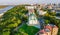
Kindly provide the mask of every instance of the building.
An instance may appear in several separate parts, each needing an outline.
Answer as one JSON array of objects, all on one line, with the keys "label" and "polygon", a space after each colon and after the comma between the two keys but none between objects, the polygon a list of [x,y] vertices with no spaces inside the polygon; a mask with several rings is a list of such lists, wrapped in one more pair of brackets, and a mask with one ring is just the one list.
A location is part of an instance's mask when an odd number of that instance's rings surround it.
[{"label": "building", "polygon": [[52,5],[50,5],[46,8],[51,9],[53,8]]},{"label": "building", "polygon": [[40,30],[38,33],[38,35],[51,35],[51,31],[48,29],[42,29],[44,30]]},{"label": "building", "polygon": [[56,12],[56,11],[52,9],[51,12]]},{"label": "building", "polygon": [[55,25],[49,24],[43,27],[45,28],[41,30],[37,33],[40,35],[57,35],[58,31],[58,27]]},{"label": "building", "polygon": [[47,12],[40,9],[38,9],[37,12],[39,15],[43,15],[47,13]]},{"label": "building", "polygon": [[52,31],[53,29],[52,34],[53,35],[57,35],[58,31],[58,27],[55,25],[54,24]]},{"label": "building", "polygon": [[39,30],[38,35],[47,35],[47,34],[44,29],[40,31]]},{"label": "building", "polygon": [[49,29],[51,32],[52,30],[52,26],[48,24],[49,25],[44,26],[44,28]]},{"label": "building", "polygon": [[45,8],[43,9],[47,8],[47,4],[43,4],[45,3],[41,4],[40,3],[40,8]]},{"label": "building", "polygon": [[40,28],[40,24],[38,20],[37,19],[36,15],[35,14],[35,9],[34,11],[35,7],[36,6],[27,6],[28,11],[28,15],[29,19],[28,17],[28,23],[26,23],[30,26],[34,26]]},{"label": "building", "polygon": [[51,31],[49,29],[45,29],[45,32],[48,34],[46,35],[51,35]]},{"label": "building", "polygon": [[29,10],[32,9],[36,9],[37,6],[33,5],[29,5],[24,7]]}]

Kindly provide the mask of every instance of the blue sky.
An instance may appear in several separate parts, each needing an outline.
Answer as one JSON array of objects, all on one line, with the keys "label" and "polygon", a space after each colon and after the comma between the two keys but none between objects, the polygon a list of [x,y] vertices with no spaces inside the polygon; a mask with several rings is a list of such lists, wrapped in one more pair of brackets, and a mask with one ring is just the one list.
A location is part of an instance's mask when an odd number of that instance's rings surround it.
[{"label": "blue sky", "polygon": [[32,4],[36,3],[40,4],[45,3],[60,3],[60,0],[0,0],[0,5],[11,5],[16,4],[14,5],[19,4]]}]

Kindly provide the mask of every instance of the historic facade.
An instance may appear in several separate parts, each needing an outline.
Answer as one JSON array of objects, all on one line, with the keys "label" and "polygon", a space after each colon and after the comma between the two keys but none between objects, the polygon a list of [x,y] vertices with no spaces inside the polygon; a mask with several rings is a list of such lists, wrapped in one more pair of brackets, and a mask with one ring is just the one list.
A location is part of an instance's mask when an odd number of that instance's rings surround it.
[{"label": "historic facade", "polygon": [[[38,33],[40,35],[57,35],[58,31],[58,27],[56,25],[48,24],[48,26],[47,24],[43,30],[45,31],[40,30]],[[41,34],[41,32],[42,32],[42,33]]]}]

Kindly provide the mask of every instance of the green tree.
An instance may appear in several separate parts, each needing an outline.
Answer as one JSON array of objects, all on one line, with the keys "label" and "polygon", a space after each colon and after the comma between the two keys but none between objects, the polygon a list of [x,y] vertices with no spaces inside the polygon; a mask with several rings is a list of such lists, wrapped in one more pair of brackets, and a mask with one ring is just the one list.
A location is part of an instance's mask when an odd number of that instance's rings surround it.
[{"label": "green tree", "polygon": [[[22,5],[17,5],[19,6],[16,6],[13,8],[4,13],[4,14],[0,19],[3,19],[1,20],[0,21],[0,31],[6,31],[6,30],[11,32],[10,33],[10,35],[13,30],[24,22],[26,23],[27,22],[27,18],[26,14],[28,13],[28,10],[24,8],[26,7]],[[4,32],[4,34],[3,35],[6,33]]]}]

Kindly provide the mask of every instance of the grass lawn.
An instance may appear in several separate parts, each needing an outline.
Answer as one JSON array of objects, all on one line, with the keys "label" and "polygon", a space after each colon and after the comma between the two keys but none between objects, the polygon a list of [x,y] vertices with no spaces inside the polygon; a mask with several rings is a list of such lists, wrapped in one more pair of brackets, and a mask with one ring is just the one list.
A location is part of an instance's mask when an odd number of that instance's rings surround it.
[{"label": "grass lawn", "polygon": [[35,35],[39,30],[39,29],[33,26],[29,26],[26,24],[24,24],[20,29],[19,27],[18,33],[15,33],[15,35]]}]

